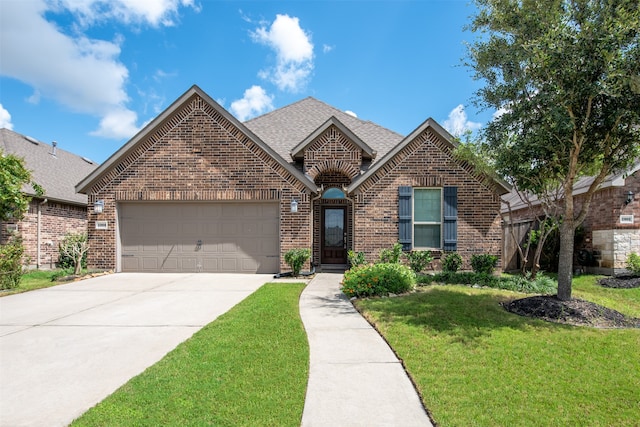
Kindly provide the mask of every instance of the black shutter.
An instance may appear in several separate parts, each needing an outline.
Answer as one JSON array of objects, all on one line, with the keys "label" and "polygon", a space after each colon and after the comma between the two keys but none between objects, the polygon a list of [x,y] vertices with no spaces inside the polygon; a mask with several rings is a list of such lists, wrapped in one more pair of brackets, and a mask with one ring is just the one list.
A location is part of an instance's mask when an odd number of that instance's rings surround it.
[{"label": "black shutter", "polygon": [[444,207],[443,215],[444,223],[443,222],[444,251],[457,251],[457,187],[444,187],[443,191]]},{"label": "black shutter", "polygon": [[410,251],[412,248],[412,197],[413,189],[409,186],[401,186],[399,189],[399,241],[403,246],[403,251]]}]

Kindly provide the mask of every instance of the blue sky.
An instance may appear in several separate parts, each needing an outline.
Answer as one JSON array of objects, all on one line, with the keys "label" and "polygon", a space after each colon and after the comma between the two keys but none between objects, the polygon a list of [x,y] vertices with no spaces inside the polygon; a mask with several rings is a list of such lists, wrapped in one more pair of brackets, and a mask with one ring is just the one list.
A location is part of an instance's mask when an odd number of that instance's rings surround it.
[{"label": "blue sky", "polygon": [[476,36],[463,30],[475,10],[468,0],[328,1],[92,0],[0,0],[0,125],[48,143],[55,140],[60,148],[102,162],[195,83],[242,121],[310,96],[406,136],[430,116],[456,135],[467,129],[476,130],[491,119],[493,111],[477,111],[471,101],[480,84],[472,79],[472,70],[461,65],[466,45]]}]

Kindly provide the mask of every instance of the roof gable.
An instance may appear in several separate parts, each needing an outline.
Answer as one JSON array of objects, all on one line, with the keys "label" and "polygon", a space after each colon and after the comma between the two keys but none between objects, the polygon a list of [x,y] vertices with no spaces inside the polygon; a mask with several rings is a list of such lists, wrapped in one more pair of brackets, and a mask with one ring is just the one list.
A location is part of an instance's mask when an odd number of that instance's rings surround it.
[{"label": "roof gable", "polygon": [[[384,172],[405,148],[428,130],[431,130],[437,137],[442,146],[438,147],[444,152],[452,152],[458,144],[453,137],[432,118],[429,118],[408,135],[382,158],[374,164],[362,175],[355,180],[347,189],[350,194],[374,178],[378,172]],[[474,171],[472,166],[452,157],[453,161],[457,163],[471,175],[480,182],[486,183],[493,188],[496,193],[500,195],[508,193],[511,189],[507,183],[494,177],[482,176],[478,176]]]},{"label": "roof gable", "polygon": [[356,146],[362,150],[362,157],[369,160],[373,159],[376,155],[376,151],[370,147],[334,116],[331,116],[330,118],[291,150],[291,157],[294,159],[300,159],[304,158],[304,151],[320,136],[331,127],[334,126],[344,135],[352,141]]},{"label": "roof gable", "polygon": [[[32,179],[44,189],[44,197],[50,200],[55,201],[81,205],[87,205],[87,195],[80,194],[75,191],[75,184],[97,168],[98,164],[92,161],[62,149],[58,146],[48,144],[4,128],[0,132],[0,148],[4,153],[11,154],[24,159],[26,168],[32,172]],[[33,196],[37,193],[29,184],[23,188],[24,193]]]},{"label": "roof gable", "polygon": [[285,159],[290,159],[292,151],[306,141],[308,137],[329,121],[332,117],[338,121],[364,144],[377,153],[374,162],[389,151],[402,140],[402,135],[371,122],[360,119],[316,99],[308,97],[299,101],[247,121],[244,124],[277,152]]},{"label": "roof gable", "polygon": [[281,166],[299,183],[304,187],[313,192],[316,190],[314,184],[298,170],[284,160],[281,156],[198,87],[194,85],[108,159],[97,169],[76,186],[77,190],[84,193],[89,192],[91,188],[102,180],[109,181],[132,163],[140,152],[147,149],[155,140],[156,134],[167,125],[171,126],[172,120],[177,120],[176,115],[193,101],[194,97],[199,97],[214,113],[219,115],[271,157],[277,164]]}]

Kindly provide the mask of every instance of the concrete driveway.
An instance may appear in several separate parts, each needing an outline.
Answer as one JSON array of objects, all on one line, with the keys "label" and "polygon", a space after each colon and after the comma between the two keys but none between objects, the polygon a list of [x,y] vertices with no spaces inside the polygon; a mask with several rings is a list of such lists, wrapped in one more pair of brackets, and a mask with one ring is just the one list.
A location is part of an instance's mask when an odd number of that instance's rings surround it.
[{"label": "concrete driveway", "polygon": [[167,353],[270,280],[272,275],[194,274],[154,274],[118,273],[36,291],[0,298],[0,426],[65,426],[130,379],[158,361]]}]

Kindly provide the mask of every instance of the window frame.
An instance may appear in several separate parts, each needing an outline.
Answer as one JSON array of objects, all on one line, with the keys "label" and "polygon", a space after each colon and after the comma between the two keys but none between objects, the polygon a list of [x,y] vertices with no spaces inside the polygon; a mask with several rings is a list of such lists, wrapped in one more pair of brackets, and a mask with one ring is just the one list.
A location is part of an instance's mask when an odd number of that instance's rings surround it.
[{"label": "window frame", "polygon": [[[412,248],[416,250],[441,250],[443,246],[444,203],[444,194],[443,187],[412,187],[411,210],[411,232]],[[415,209],[416,195],[416,190],[435,190],[439,191],[440,197],[440,213],[438,222],[432,221],[416,221],[416,213]],[[416,243],[415,234],[415,225],[439,225],[439,247],[418,246]]]}]

